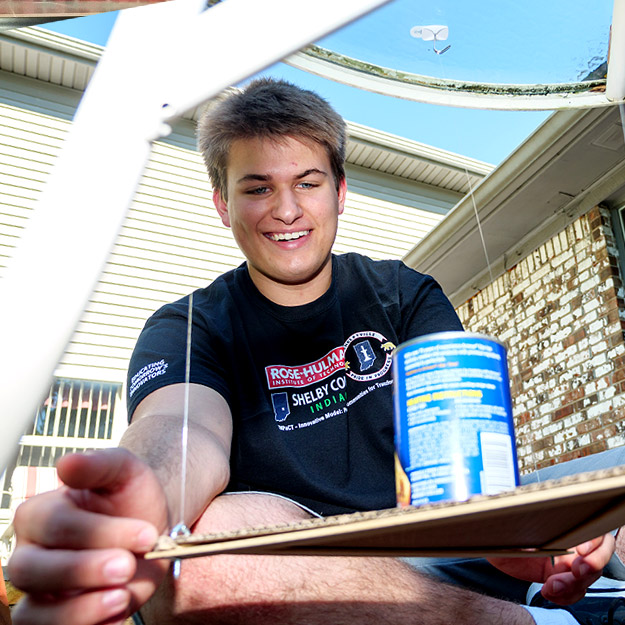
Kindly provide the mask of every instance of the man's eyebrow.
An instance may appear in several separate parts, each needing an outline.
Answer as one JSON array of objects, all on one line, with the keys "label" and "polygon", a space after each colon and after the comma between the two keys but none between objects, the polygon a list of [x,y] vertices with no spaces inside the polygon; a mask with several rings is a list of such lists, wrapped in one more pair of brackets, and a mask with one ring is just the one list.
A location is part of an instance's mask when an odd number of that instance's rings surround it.
[{"label": "man's eyebrow", "polygon": [[[251,173],[243,176],[237,180],[237,184],[239,184],[251,181],[264,182],[268,182],[273,178],[269,175],[265,174],[257,174]],[[328,176],[327,172],[324,171],[317,168],[310,168],[295,176],[295,179],[301,179],[313,174],[318,174],[324,176]]]},{"label": "man's eyebrow", "polygon": [[325,176],[327,176],[327,172],[324,171],[317,168],[311,168],[307,170],[296,176],[297,179],[301,179],[306,177],[312,174],[319,174]]},{"label": "man's eyebrow", "polygon": [[247,174],[237,180],[237,184],[244,182],[251,181],[258,181],[265,182],[270,180],[272,178],[268,175],[256,174]]}]

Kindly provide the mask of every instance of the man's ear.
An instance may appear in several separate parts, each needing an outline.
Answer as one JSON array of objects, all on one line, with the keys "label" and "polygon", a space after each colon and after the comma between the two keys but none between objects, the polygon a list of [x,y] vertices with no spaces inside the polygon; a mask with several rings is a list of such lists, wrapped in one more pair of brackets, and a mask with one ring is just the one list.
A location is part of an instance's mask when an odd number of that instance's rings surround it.
[{"label": "man's ear", "polygon": [[220,217],[222,222],[226,227],[230,227],[230,220],[229,218],[227,202],[224,201],[221,194],[219,190],[213,190],[213,201],[216,209]]},{"label": "man's ear", "polygon": [[347,186],[346,178],[344,177],[339,181],[338,194],[338,205],[339,209],[337,213],[342,214],[344,210],[345,200],[346,200]]}]

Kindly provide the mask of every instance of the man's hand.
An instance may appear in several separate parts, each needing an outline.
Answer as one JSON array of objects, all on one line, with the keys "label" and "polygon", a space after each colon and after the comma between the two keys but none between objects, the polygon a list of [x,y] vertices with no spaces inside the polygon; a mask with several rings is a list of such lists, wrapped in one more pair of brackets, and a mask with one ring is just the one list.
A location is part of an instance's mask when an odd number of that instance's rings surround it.
[{"label": "man's hand", "polygon": [[17,547],[9,565],[9,573],[13,583],[27,593],[13,614],[15,625],[91,625],[122,622],[152,595],[165,573],[167,565],[159,561],[146,562],[140,556],[151,549],[161,531],[167,527],[167,510],[163,490],[151,469],[131,453],[123,449],[112,449],[90,454],[72,454],[61,459],[57,467],[59,476],[66,485],[59,490],[34,497],[18,508],[14,522],[17,538]]},{"label": "man's hand", "polygon": [[614,537],[610,534],[603,536],[582,544],[572,549],[572,553],[556,557],[552,562],[551,558],[489,558],[490,563],[504,572],[519,579],[535,582],[543,582],[542,595],[550,601],[562,605],[571,604],[583,598],[588,587],[601,576],[602,571],[610,559],[614,551],[615,544]]}]

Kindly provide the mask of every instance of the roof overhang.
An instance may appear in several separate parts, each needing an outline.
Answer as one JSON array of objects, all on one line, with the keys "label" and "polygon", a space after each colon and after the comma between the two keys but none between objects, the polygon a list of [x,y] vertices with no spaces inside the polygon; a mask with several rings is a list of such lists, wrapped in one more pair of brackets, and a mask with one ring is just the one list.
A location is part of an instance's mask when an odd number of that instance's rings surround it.
[{"label": "roof overhang", "polygon": [[405,262],[420,271],[433,275],[456,306],[461,304],[536,248],[592,207],[603,202],[619,202],[625,197],[625,155],[623,125],[618,106],[607,108],[555,112],[512,154],[454,207],[438,225],[405,256]]}]

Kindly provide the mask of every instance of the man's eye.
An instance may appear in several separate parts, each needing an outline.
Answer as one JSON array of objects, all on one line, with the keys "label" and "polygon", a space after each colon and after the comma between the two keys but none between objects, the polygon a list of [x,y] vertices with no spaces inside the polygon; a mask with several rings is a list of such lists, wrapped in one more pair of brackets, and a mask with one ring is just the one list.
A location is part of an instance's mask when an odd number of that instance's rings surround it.
[{"label": "man's eye", "polygon": [[301,188],[308,189],[314,188],[318,186],[316,183],[308,182],[302,182],[297,185]]},{"label": "man's eye", "polygon": [[250,189],[246,192],[247,194],[254,195],[261,195],[267,192],[268,191],[268,187],[255,187],[257,188]]}]

